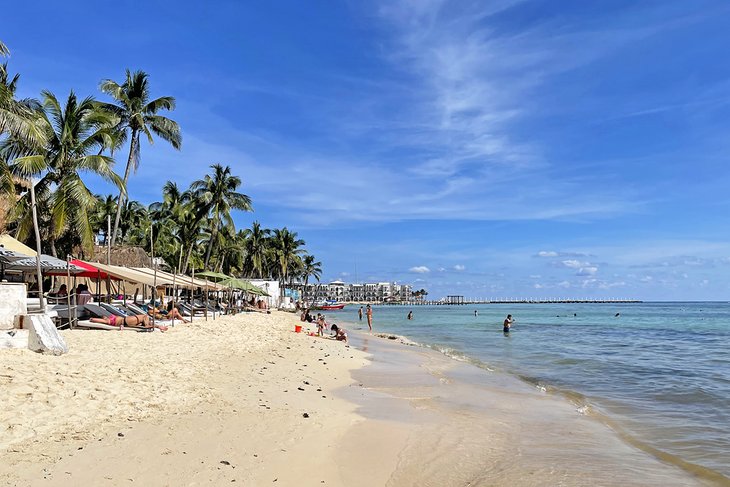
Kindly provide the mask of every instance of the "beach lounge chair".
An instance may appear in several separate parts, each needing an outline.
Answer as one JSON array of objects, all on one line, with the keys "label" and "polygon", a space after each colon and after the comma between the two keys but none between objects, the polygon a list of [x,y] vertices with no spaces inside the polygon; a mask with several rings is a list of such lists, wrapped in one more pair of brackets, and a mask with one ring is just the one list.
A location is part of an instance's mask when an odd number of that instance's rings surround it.
[{"label": "beach lounge chair", "polygon": [[110,313],[115,315],[118,316],[126,316],[130,314],[131,313],[128,313],[124,310],[117,306],[112,305],[107,303],[100,303],[99,306]]}]

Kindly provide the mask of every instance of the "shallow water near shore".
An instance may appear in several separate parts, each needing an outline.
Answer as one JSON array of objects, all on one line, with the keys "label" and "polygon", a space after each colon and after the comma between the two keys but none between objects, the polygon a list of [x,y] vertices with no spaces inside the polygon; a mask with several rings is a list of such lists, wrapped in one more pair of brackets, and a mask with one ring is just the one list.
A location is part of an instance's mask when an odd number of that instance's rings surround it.
[{"label": "shallow water near shore", "polygon": [[[643,303],[639,304],[568,304],[541,305],[533,304],[425,307],[377,306],[374,313],[376,330],[405,336],[423,345],[486,370],[505,372],[518,377],[532,389],[560,397],[577,411],[609,425],[625,443],[641,450],[668,464],[677,466],[696,476],[723,485],[730,484],[730,355],[727,346],[730,342],[730,305],[723,303]],[[357,322],[357,306],[348,306],[344,311],[327,313],[329,321],[348,321],[354,329],[368,327]],[[505,337],[500,324],[508,312],[517,319],[513,331]],[[478,375],[467,375],[460,378],[471,384],[478,382]],[[414,311],[414,320],[405,320],[409,310]]]}]

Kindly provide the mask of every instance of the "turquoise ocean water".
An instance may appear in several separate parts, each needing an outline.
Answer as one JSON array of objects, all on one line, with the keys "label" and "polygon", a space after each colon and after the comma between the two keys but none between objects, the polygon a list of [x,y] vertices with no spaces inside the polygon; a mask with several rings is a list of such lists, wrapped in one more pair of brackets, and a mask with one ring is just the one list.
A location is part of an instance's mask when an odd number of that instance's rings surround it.
[{"label": "turquoise ocean water", "polygon": [[[464,306],[375,306],[374,311],[374,331],[402,335],[420,344],[488,369],[514,374],[537,387],[564,396],[612,425],[628,441],[673,463],[706,468],[730,478],[730,303],[641,303],[637,304],[499,304]],[[344,310],[327,312],[328,322],[350,322],[354,328],[367,328],[366,321],[358,322],[357,306],[349,305]],[[502,331],[502,322],[509,312],[515,319],[513,331],[507,336]],[[409,322],[405,315],[412,310],[415,318]]]}]

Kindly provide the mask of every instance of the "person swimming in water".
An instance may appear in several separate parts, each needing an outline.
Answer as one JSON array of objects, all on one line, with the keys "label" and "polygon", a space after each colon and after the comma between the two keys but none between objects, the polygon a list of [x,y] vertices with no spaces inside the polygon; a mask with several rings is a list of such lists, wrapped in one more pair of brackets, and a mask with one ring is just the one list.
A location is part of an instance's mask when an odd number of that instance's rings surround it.
[{"label": "person swimming in water", "polygon": [[512,315],[508,314],[503,324],[503,332],[505,333],[509,333],[513,322]]}]

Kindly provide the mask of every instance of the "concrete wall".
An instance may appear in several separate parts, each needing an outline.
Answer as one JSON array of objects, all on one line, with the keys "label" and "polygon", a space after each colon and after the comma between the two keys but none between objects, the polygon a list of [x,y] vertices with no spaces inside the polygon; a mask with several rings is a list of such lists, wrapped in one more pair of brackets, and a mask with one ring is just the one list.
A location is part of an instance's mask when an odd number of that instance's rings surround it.
[{"label": "concrete wall", "polygon": [[0,282],[0,331],[14,328],[14,320],[17,315],[23,315],[27,314],[27,307],[26,300],[27,292],[25,283],[12,283]]}]

